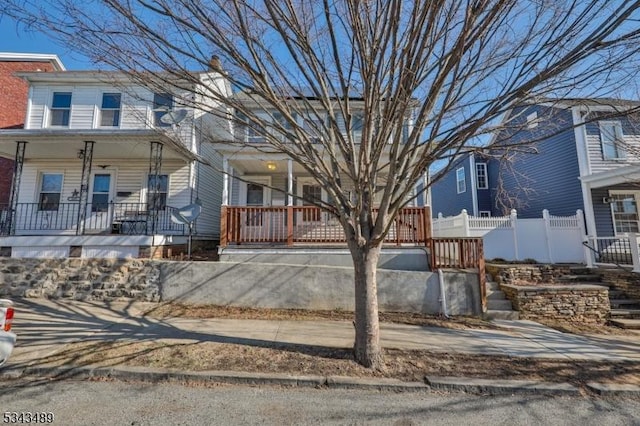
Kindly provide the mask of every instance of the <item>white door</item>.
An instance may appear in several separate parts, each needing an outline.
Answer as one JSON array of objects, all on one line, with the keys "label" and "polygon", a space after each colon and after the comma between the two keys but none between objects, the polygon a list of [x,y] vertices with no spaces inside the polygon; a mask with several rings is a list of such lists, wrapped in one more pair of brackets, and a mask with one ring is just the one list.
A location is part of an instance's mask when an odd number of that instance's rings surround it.
[{"label": "white door", "polygon": [[110,229],[113,215],[111,202],[113,198],[113,182],[114,180],[112,172],[100,172],[98,173],[93,173],[90,180],[90,184],[88,196],[88,203],[85,224],[85,232],[101,232]]},{"label": "white door", "polygon": [[241,219],[241,227],[242,239],[249,241],[270,241],[271,223],[272,217],[262,209],[255,208],[270,206],[270,191],[267,186],[271,186],[271,181],[270,177],[243,177],[249,182],[243,182],[241,196],[241,201],[247,208],[243,213]]}]

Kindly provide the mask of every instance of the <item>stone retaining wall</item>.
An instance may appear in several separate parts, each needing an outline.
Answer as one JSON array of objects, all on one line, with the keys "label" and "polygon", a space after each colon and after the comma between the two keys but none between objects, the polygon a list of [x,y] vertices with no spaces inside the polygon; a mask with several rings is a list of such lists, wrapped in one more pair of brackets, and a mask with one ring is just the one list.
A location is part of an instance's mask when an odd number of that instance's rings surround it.
[{"label": "stone retaining wall", "polygon": [[575,265],[567,264],[486,264],[486,272],[492,275],[493,279],[500,284],[538,283],[555,283],[558,277],[565,275],[571,274],[570,268]]},{"label": "stone retaining wall", "polygon": [[602,283],[603,283],[611,287],[610,288],[621,291],[628,297],[632,299],[640,299],[640,273],[637,273],[629,271],[623,271],[619,269],[599,269],[593,271],[600,275]]},{"label": "stone retaining wall", "polygon": [[0,259],[0,297],[28,297],[69,298],[79,300],[97,300],[108,301],[122,299],[141,301],[156,301],[160,300],[159,280],[160,276],[158,264],[149,260],[135,259],[9,259]]},{"label": "stone retaining wall", "polygon": [[503,284],[501,288],[507,298],[512,302],[513,308],[519,311],[520,319],[538,320],[543,319],[596,324],[604,324],[610,316],[610,302],[608,296],[608,288],[604,286],[592,285],[578,285],[530,286]]}]

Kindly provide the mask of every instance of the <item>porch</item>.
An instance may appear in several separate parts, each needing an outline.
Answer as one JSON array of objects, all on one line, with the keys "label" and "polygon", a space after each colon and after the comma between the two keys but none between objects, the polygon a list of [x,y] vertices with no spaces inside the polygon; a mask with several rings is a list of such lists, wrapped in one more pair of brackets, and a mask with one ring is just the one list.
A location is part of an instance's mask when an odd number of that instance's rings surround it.
[{"label": "porch", "polygon": [[[296,245],[344,245],[346,241],[343,229],[338,220],[327,212],[313,206],[291,206],[266,207],[252,206],[222,206],[221,223],[221,237],[220,246],[248,244],[277,245],[291,246]],[[402,209],[393,223],[384,241],[386,245],[405,246],[427,246],[431,236],[430,207],[410,207]]]},{"label": "porch", "polygon": [[0,204],[0,236],[59,235],[106,235],[110,234],[129,235],[154,235],[158,234],[175,235],[186,235],[185,225],[174,223],[171,219],[171,214],[176,208],[167,206],[162,209],[150,209],[148,203],[87,203],[85,215],[80,214],[85,208],[78,202],[64,203],[17,203],[13,209],[9,204]]}]

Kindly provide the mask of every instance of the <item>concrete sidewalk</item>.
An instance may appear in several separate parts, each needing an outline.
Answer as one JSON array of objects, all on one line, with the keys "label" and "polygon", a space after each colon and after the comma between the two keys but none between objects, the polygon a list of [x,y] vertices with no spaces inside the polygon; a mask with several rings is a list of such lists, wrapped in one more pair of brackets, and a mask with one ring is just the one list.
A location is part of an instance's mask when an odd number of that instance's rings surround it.
[{"label": "concrete sidewalk", "polygon": [[[144,317],[143,313],[154,306],[150,304],[94,303],[37,299],[16,300],[16,313],[14,321],[14,330],[18,336],[18,343],[7,365],[35,365],[63,349],[68,344],[73,342],[107,340],[111,341],[158,340],[185,342],[197,342],[206,341],[232,343],[263,344],[273,342],[347,348],[353,346],[354,332],[352,324],[346,321],[290,321],[170,318],[160,320]],[[382,345],[386,348],[419,349],[440,352],[526,357],[579,360],[640,361],[640,336],[579,336],[559,332],[531,321],[498,321],[501,330],[461,330],[393,324],[381,324]]]}]

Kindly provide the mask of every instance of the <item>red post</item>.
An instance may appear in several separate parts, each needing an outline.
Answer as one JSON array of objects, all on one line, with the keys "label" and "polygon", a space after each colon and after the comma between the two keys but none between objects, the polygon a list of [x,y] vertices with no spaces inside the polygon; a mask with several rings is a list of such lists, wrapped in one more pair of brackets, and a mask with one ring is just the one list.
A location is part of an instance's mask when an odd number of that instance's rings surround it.
[{"label": "red post", "polygon": [[226,247],[228,243],[228,234],[227,207],[222,205],[221,210],[221,215],[220,238],[220,246],[222,247]]},{"label": "red post", "polygon": [[293,228],[294,220],[293,222],[293,217],[294,213],[293,206],[287,206],[287,244],[288,246],[292,246],[294,241]]}]

